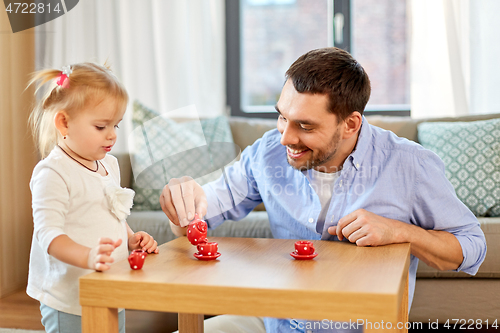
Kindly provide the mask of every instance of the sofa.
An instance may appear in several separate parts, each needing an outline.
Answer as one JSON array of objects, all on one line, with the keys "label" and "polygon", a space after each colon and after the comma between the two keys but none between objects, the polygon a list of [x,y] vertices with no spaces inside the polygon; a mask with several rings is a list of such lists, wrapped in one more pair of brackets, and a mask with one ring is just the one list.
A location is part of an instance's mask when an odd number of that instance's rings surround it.
[{"label": "sofa", "polygon": [[[414,298],[409,317],[411,322],[434,323],[445,324],[447,320],[454,324],[453,319],[461,319],[461,323],[479,320],[492,322],[500,318],[500,217],[477,217],[485,234],[488,248],[486,258],[477,274],[473,277],[461,272],[439,271],[420,261],[417,273],[417,280]],[[500,118],[500,114],[489,114],[448,118],[414,119],[408,117],[372,115],[365,118],[371,124],[393,132],[399,136],[419,143],[419,124],[481,121]],[[265,207],[260,205],[241,221],[227,221],[215,230],[209,230],[209,237],[218,236],[272,238]],[[168,218],[161,210],[153,211],[137,211],[133,209],[127,221],[133,230],[143,230],[153,235],[160,245],[175,238],[170,229]],[[243,149],[259,138],[267,131],[276,127],[276,120],[265,119],[230,117],[229,123],[234,143]],[[118,156],[121,169],[122,186],[130,187],[132,178],[131,157],[126,154]],[[496,154],[500,157],[500,150],[496,150]]]}]

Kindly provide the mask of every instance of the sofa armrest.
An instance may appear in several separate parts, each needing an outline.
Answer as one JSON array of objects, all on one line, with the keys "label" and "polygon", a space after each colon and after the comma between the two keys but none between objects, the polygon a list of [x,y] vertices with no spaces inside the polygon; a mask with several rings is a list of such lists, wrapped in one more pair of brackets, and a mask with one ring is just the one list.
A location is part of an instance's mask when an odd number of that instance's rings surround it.
[{"label": "sofa armrest", "polygon": [[127,153],[123,153],[119,154],[112,154],[117,158],[120,168],[120,185],[123,187],[131,188],[132,172],[132,168],[130,159],[130,155]]}]

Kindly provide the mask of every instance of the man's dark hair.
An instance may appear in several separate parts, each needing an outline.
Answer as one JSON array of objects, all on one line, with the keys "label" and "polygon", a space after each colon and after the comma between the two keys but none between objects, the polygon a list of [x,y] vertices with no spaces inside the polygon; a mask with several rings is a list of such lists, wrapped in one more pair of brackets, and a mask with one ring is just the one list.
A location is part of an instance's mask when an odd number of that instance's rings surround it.
[{"label": "man's dark hair", "polygon": [[369,78],[362,66],[347,52],[341,49],[333,47],[312,50],[301,56],[290,66],[286,73],[286,78],[291,80],[296,90],[300,93],[323,94],[328,94],[329,98],[329,111],[337,115],[339,120],[345,120],[352,112],[357,111],[362,114],[370,96],[371,90]]}]

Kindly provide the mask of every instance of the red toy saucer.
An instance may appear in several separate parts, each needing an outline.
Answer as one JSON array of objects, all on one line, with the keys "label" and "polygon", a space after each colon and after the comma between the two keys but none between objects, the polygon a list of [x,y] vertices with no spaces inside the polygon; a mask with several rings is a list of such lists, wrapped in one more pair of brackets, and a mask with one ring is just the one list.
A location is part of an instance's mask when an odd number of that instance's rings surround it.
[{"label": "red toy saucer", "polygon": [[215,254],[210,256],[206,256],[202,255],[199,253],[194,253],[194,257],[198,259],[198,260],[207,261],[214,260],[218,258],[218,257],[222,254],[218,252]]},{"label": "red toy saucer", "polygon": [[297,260],[310,260],[314,258],[319,254],[315,252],[315,253],[308,255],[300,255],[296,253],[296,251],[292,252],[289,254]]}]

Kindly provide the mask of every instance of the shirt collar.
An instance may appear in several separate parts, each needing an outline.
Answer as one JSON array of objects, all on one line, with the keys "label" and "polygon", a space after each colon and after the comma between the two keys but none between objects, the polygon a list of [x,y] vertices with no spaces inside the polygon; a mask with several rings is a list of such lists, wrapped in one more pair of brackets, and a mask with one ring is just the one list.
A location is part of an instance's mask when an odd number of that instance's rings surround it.
[{"label": "shirt collar", "polygon": [[361,167],[362,161],[367,151],[371,141],[372,131],[371,127],[364,116],[362,116],[362,123],[357,142],[355,147],[344,163],[344,168],[346,165],[346,163],[351,163],[357,171]]}]

